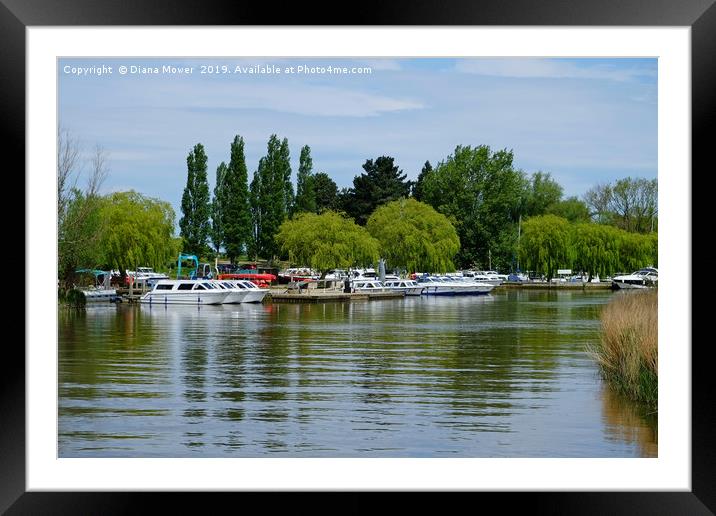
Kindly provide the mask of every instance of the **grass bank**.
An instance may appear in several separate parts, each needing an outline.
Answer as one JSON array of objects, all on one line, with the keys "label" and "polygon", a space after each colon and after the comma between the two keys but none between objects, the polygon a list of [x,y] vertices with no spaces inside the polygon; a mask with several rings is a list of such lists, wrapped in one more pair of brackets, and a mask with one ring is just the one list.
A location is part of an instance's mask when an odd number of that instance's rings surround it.
[{"label": "grass bank", "polygon": [[641,292],[622,292],[603,308],[601,315],[602,334],[599,343],[591,347],[590,351],[599,364],[603,377],[618,390],[630,398],[647,404],[652,411],[657,412],[658,400],[658,302],[656,288]]}]

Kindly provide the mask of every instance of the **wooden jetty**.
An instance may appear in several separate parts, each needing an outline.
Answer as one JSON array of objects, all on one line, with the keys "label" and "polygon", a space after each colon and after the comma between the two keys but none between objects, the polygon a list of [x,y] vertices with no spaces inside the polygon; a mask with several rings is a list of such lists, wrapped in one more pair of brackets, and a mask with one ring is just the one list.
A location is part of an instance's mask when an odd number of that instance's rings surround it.
[{"label": "wooden jetty", "polygon": [[403,298],[404,292],[371,292],[347,293],[340,291],[330,290],[325,292],[320,289],[312,289],[300,293],[294,292],[286,292],[286,290],[272,289],[269,295],[266,296],[266,301],[277,303],[309,303],[332,302],[369,301],[373,300]]},{"label": "wooden jetty", "polygon": [[505,282],[496,288],[519,289],[543,289],[566,290],[607,290],[611,288],[611,282],[588,283],[586,282],[554,282],[550,283],[546,282]]}]

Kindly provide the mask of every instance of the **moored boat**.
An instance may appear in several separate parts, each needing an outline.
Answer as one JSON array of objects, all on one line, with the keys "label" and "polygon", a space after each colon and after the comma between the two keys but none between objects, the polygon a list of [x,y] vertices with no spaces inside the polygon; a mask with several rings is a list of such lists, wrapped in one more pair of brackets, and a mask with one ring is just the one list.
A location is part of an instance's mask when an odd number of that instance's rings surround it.
[{"label": "moored boat", "polygon": [[470,278],[464,278],[451,277],[451,278],[436,276],[424,276],[417,279],[420,285],[424,287],[423,294],[430,295],[477,295],[489,293],[496,285],[474,281]]},{"label": "moored boat", "polygon": [[390,290],[395,291],[402,291],[407,296],[420,296],[423,291],[423,287],[413,280],[390,279],[392,280],[387,280],[382,284]]},{"label": "moored boat", "polygon": [[210,280],[199,279],[201,280],[158,280],[152,289],[140,298],[140,303],[157,304],[192,304],[196,305],[213,304],[222,304],[227,297],[229,297],[230,291],[213,284]]},{"label": "moored boat", "polygon": [[619,275],[612,278],[612,289],[643,289],[655,287],[658,283],[658,269],[651,267],[646,267],[627,275]]}]

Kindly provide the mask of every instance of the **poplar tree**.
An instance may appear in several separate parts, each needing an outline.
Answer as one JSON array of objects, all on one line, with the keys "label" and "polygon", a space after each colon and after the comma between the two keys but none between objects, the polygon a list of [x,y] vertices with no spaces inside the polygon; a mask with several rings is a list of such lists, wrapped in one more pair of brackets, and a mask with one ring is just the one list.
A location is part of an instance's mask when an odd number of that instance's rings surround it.
[{"label": "poplar tree", "polygon": [[210,228],[209,218],[211,209],[210,204],[209,188],[207,178],[207,158],[203,145],[199,143],[192,150],[187,157],[187,183],[183,193],[181,205],[182,216],[179,223],[181,236],[184,244],[183,252],[201,255],[206,249]]},{"label": "poplar tree", "polygon": [[224,212],[226,200],[226,196],[225,181],[227,169],[226,165],[223,161],[217,168],[216,173],[216,182],[213,194],[213,199],[211,205],[211,214],[212,218],[211,229],[211,239],[215,250],[218,255],[220,248],[225,243],[224,224]]},{"label": "poplar tree", "polygon": [[224,179],[224,191],[225,199],[223,207],[222,222],[225,248],[227,256],[233,264],[244,249],[248,249],[252,234],[252,217],[248,179],[244,148],[244,139],[236,134],[231,145],[231,155]]},{"label": "poplar tree", "polygon": [[301,150],[298,174],[297,175],[297,187],[295,203],[295,213],[306,212],[317,212],[316,199],[316,194],[314,184],[314,177],[312,173],[312,166],[313,164],[310,152],[310,147],[306,145]]}]

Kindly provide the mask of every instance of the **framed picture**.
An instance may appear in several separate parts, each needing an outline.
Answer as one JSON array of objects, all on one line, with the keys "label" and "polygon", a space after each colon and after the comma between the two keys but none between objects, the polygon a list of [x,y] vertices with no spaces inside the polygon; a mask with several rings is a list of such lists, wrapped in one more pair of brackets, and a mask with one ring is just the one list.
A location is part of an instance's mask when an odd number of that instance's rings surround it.
[{"label": "framed picture", "polygon": [[[15,358],[4,379],[2,463],[2,507],[18,513],[61,508],[94,511],[116,498],[123,504],[143,503],[126,493],[91,495],[60,491],[531,491],[530,506],[583,512],[652,513],[668,507],[698,514],[714,510],[712,447],[707,419],[713,411],[702,348],[691,346],[691,257],[691,167],[704,160],[713,106],[716,8],[704,1],[642,10],[636,1],[605,6],[583,2],[566,12],[558,2],[506,10],[502,4],[455,3],[449,11],[423,6],[376,10],[377,19],[359,16],[348,26],[329,15],[318,22],[294,7],[279,15],[265,8],[184,3],[168,14],[159,4],[117,8],[106,2],[69,2],[61,6],[6,1],[0,8],[4,96],[9,148],[25,149],[27,219],[26,350]],[[584,351],[598,324],[597,314],[612,296],[603,291],[559,297],[558,278],[572,279],[576,270],[554,267],[546,271],[550,290],[517,290],[435,305],[387,301],[298,304],[276,302],[284,292],[271,290],[274,303],[249,310],[157,309],[129,291],[138,306],[118,306],[109,316],[85,313],[68,321],[56,305],[62,286],[33,271],[57,268],[58,185],[54,179],[65,150],[81,139],[76,156],[108,202],[100,218],[122,226],[134,204],[168,216],[173,243],[166,262],[196,254],[197,275],[218,291],[211,271],[225,272],[243,256],[257,269],[273,248],[262,241],[256,224],[232,257],[229,240],[203,237],[216,248],[190,248],[189,209],[193,174],[208,176],[207,209],[219,214],[222,176],[244,169],[244,183],[266,181],[262,169],[287,165],[287,182],[327,170],[337,200],[315,213],[339,213],[380,242],[369,220],[382,204],[360,209],[359,182],[385,166],[419,205],[420,178],[444,172],[433,184],[435,195],[459,194],[451,164],[486,155],[485,168],[503,166],[527,187],[554,186],[560,200],[584,201],[586,192],[631,176],[659,183],[657,210],[643,220],[645,234],[663,233],[655,255],[660,270],[658,419],[613,396]],[[477,231],[488,217],[461,224],[462,213],[424,199],[459,235],[460,254],[434,268],[467,272],[536,270],[528,254],[510,254],[502,238]],[[509,331],[473,321],[520,304],[526,315]],[[425,262],[386,272],[383,259],[402,239],[391,234],[372,275],[419,273]],[[133,261],[102,262],[136,287],[144,256]],[[504,223],[520,240],[533,230],[521,214]],[[260,190],[251,183],[245,206],[260,211]],[[280,253],[314,262],[284,241]],[[582,293],[590,290],[596,268],[579,279]],[[72,263],[73,272],[92,270],[100,262]],[[339,333],[325,334],[329,321],[347,324]],[[430,354],[421,350],[432,342],[450,349]],[[485,342],[505,342],[504,347],[473,345],[480,334]],[[290,281],[307,272],[294,261]],[[318,296],[309,289],[285,296]],[[502,182],[498,194],[508,196],[509,182]],[[566,214],[536,209],[530,215]],[[277,258],[264,266],[283,270]]]}]

